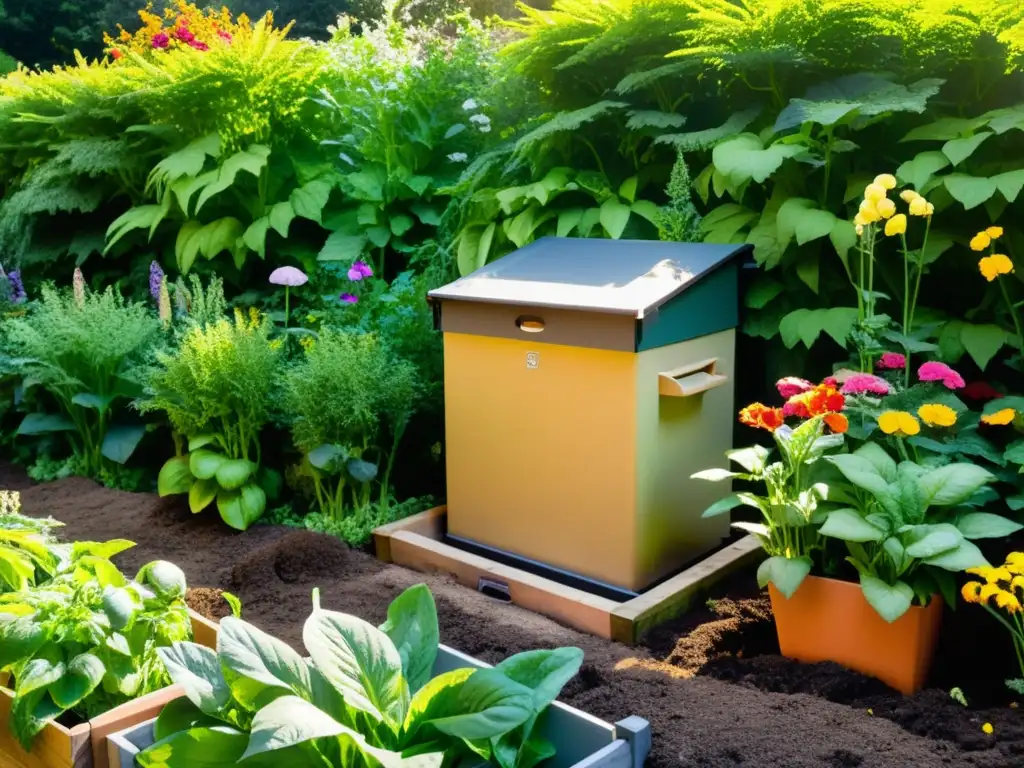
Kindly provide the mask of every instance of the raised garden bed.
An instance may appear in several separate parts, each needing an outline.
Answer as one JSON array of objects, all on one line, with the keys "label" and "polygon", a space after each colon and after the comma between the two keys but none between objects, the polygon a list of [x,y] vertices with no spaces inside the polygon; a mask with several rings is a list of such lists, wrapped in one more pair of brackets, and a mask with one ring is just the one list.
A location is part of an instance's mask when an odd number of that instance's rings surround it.
[{"label": "raised garden bed", "polygon": [[[192,516],[182,501],[111,491],[79,478],[35,487],[0,466],[0,486],[21,486],[27,514],[50,514],[67,522],[67,535],[88,540],[120,535],[139,544],[117,558],[128,571],[160,556],[182,566],[191,584],[228,589],[243,598],[244,617],[298,648],[313,586],[321,588],[326,607],[356,614],[376,623],[384,621],[387,604],[412,583],[427,582],[437,602],[443,643],[491,664],[519,651],[575,644],[587,654],[581,674],[564,689],[561,701],[611,723],[635,714],[651,722],[653,741],[647,766],[834,768],[897,768],[947,766],[958,768],[1016,768],[1024,758],[1024,712],[1011,708],[1002,680],[1007,670],[990,665],[1013,657],[994,622],[970,621],[970,605],[946,612],[942,637],[925,691],[907,698],[879,682],[830,664],[801,664],[780,657],[767,596],[758,593],[751,574],[740,573],[713,595],[716,600],[654,630],[633,649],[581,633],[513,605],[503,604],[445,578],[382,563],[331,538],[302,531],[257,526],[245,534],[234,533],[212,516]],[[948,693],[955,686],[961,687],[971,707],[958,705]],[[986,721],[995,729],[991,736],[980,730]]]}]

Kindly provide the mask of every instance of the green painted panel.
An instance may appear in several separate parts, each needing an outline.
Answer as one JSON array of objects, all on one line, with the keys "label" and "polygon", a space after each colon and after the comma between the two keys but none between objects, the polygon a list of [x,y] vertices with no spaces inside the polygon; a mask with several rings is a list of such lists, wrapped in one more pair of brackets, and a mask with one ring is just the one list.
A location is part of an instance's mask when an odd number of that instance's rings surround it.
[{"label": "green painted panel", "polygon": [[735,259],[711,273],[661,307],[658,312],[644,319],[640,329],[637,351],[644,351],[704,336],[724,330],[737,327],[739,323],[739,305],[738,288],[739,266]]}]

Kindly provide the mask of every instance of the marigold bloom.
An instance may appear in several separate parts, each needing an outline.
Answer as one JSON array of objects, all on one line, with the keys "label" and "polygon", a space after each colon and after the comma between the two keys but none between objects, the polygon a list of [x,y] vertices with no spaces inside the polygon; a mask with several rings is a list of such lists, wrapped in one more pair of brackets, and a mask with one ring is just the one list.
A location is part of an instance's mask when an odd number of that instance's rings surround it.
[{"label": "marigold bloom", "polygon": [[872,394],[882,396],[890,394],[892,390],[888,382],[881,378],[870,374],[859,373],[851,376],[844,382],[840,391],[845,395],[849,395]]},{"label": "marigold bloom", "polygon": [[994,240],[1002,237],[1003,233],[1003,228],[996,226],[991,226],[986,229],[985,232],[990,238]]},{"label": "marigold bloom", "polygon": [[894,411],[890,410],[882,413],[878,418],[878,423],[881,430],[887,434],[901,436],[912,436],[920,433],[920,424],[914,416],[904,411]]},{"label": "marigold bloom", "polygon": [[911,201],[909,207],[909,213],[914,216],[919,216],[923,217],[930,214],[929,206],[931,205],[925,198],[918,196]]},{"label": "marigold bloom", "polygon": [[897,184],[896,178],[891,174],[879,174],[875,178],[873,183],[879,185],[885,190],[891,190],[895,188]]},{"label": "marigold bloom", "polygon": [[884,219],[890,219],[896,212],[896,206],[895,202],[887,198],[876,202],[876,209],[881,217]]},{"label": "marigold bloom", "polygon": [[830,413],[825,415],[823,421],[834,433],[843,434],[847,432],[849,427],[849,422],[846,416],[840,413]]},{"label": "marigold bloom", "polygon": [[865,201],[877,202],[886,198],[886,188],[880,184],[872,183],[865,188],[864,197]]},{"label": "marigold bloom", "polygon": [[979,262],[979,269],[982,275],[990,282],[994,281],[999,275],[1012,273],[1014,270],[1013,262],[1004,254],[994,254],[983,258]]},{"label": "marigold bloom", "polygon": [[918,372],[919,381],[941,381],[948,389],[959,389],[964,387],[965,383],[962,377],[955,371],[944,363],[932,361],[921,365]]},{"label": "marigold bloom", "polygon": [[1003,609],[1012,614],[1020,612],[1022,608],[1021,604],[1017,597],[1008,591],[1003,591],[996,595],[996,603],[998,607]]},{"label": "marigold bloom", "polygon": [[989,599],[999,594],[1002,590],[997,584],[989,582],[982,586],[979,595],[979,602],[983,604],[987,604]]},{"label": "marigold bloom", "polygon": [[949,427],[955,425],[957,418],[957,412],[952,408],[942,404],[930,403],[924,404],[918,409],[918,415],[924,422],[930,426]]},{"label": "marigold bloom", "polygon": [[961,588],[961,595],[966,603],[975,603],[980,601],[980,591],[982,587],[982,583],[975,581],[969,581]]},{"label": "marigold bloom", "polygon": [[784,423],[784,416],[781,409],[768,407],[760,403],[753,403],[740,411],[739,418],[740,422],[748,426],[765,429],[773,432]]},{"label": "marigold bloom", "polygon": [[1005,408],[990,414],[981,416],[981,422],[988,425],[993,425],[1004,426],[1012,423],[1016,415],[1015,409]]},{"label": "marigold bloom", "polygon": [[900,235],[905,233],[907,228],[907,219],[905,214],[897,214],[888,220],[885,226],[885,236],[891,236]]},{"label": "marigold bloom", "polygon": [[980,232],[971,239],[969,246],[973,250],[979,252],[984,251],[991,243],[991,237],[985,232]]},{"label": "marigold bloom", "polygon": [[884,352],[876,365],[879,369],[898,370],[905,370],[907,363],[905,355],[893,352]]}]

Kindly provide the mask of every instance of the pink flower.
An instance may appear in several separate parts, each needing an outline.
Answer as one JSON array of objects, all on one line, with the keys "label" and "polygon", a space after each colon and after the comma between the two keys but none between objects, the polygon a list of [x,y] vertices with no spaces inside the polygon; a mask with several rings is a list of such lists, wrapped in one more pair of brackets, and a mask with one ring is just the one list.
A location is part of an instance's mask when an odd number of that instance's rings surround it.
[{"label": "pink flower", "polygon": [[222,30],[218,30],[217,34],[221,38],[227,42],[231,43],[233,38],[231,33]]},{"label": "pink flower", "polygon": [[342,293],[339,297],[340,301],[344,303],[351,304],[355,304],[359,301],[358,297],[350,293]]},{"label": "pink flower", "polygon": [[190,47],[200,51],[209,51],[209,46],[205,43],[194,39],[188,42]]},{"label": "pink flower", "polygon": [[943,363],[934,361],[922,364],[919,369],[918,374],[920,381],[940,381],[945,386],[950,389],[959,389],[965,387],[965,382],[961,375],[956,372],[947,365]]},{"label": "pink flower", "polygon": [[870,394],[882,396],[890,394],[891,390],[889,383],[879,377],[869,374],[859,373],[851,376],[845,381],[840,390],[841,394],[853,395]]},{"label": "pink flower", "polygon": [[161,32],[154,35],[151,40],[153,48],[160,49],[168,48],[170,39],[167,33]]},{"label": "pink flower", "polygon": [[373,272],[369,265],[362,261],[357,260],[352,265],[347,274],[349,280],[356,282],[373,276]]},{"label": "pink flower", "polygon": [[903,354],[892,352],[884,352],[877,364],[878,369],[904,370],[908,364],[906,358]]},{"label": "pink flower", "polygon": [[784,404],[782,408],[784,418],[788,418],[796,416],[802,416],[806,410],[806,407],[801,403],[790,401]]},{"label": "pink flower", "polygon": [[788,399],[794,396],[808,391],[814,387],[812,383],[806,380],[796,377],[786,377],[779,380],[776,384],[777,389],[782,397]]},{"label": "pink flower", "polygon": [[190,43],[196,39],[194,35],[186,26],[181,26],[175,30],[175,37],[185,43]]},{"label": "pink flower", "polygon": [[821,386],[825,387],[836,388],[838,385],[838,380],[834,377],[826,377],[822,382]]}]

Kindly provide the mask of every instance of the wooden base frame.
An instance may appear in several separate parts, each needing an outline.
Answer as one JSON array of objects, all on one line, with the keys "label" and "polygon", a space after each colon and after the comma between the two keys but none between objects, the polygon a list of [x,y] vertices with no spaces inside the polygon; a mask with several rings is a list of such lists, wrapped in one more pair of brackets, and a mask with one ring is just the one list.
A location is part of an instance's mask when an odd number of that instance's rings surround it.
[{"label": "wooden base frame", "polygon": [[406,566],[421,571],[451,574],[460,584],[473,589],[497,585],[507,592],[512,603],[588,633],[627,644],[634,644],[646,630],[686,612],[708,588],[733,571],[759,562],[764,553],[755,537],[747,536],[698,561],[683,571],[631,600],[616,602],[459,549],[443,542],[446,529],[446,507],[438,507],[374,530],[376,555],[382,561]]},{"label": "wooden base frame", "polygon": [[[89,721],[69,729],[55,722],[49,722],[37,737],[31,752],[24,751],[8,728],[14,693],[0,683],[0,765],[4,768],[108,768],[106,739],[111,734],[156,717],[167,702],[182,695],[181,687],[173,685],[121,705]],[[195,642],[215,649],[218,625],[189,610]]]}]

